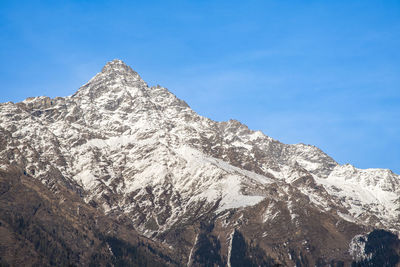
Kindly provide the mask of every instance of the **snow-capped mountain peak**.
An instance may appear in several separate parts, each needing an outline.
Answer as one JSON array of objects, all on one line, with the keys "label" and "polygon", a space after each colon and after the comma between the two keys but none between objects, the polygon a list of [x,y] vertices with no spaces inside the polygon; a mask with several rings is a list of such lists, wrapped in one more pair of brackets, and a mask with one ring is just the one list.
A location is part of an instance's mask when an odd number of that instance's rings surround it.
[{"label": "snow-capped mountain peak", "polygon": [[47,185],[51,189],[57,192],[57,184],[62,184],[80,193],[83,199],[111,216],[126,216],[134,227],[146,236],[168,242],[175,242],[171,229],[180,229],[206,218],[212,221],[228,239],[233,231],[252,223],[254,229],[267,228],[276,222],[277,228],[283,225],[297,234],[297,228],[316,220],[324,220],[330,232],[343,224],[354,224],[358,227],[379,227],[400,231],[400,177],[386,170],[373,169],[361,170],[349,165],[340,165],[317,147],[303,144],[289,145],[280,142],[235,120],[217,122],[199,115],[164,87],[149,87],[136,72],[119,59],[107,63],[102,70],[72,96],[52,99],[45,97],[32,98],[16,104],[8,103],[0,104],[0,143],[3,148],[0,152],[0,167],[5,170],[9,166],[17,166],[27,174]]},{"label": "snow-capped mountain peak", "polygon": [[92,100],[107,94],[112,98],[119,95],[129,93],[134,95],[138,94],[144,96],[147,85],[142,79],[138,73],[128,66],[121,60],[115,59],[115,60],[108,62],[103,68],[101,72],[97,74],[87,83],[80,88],[73,96],[79,98],[85,96],[89,97]]},{"label": "snow-capped mountain peak", "polygon": [[105,65],[102,69],[101,73],[105,74],[106,75],[111,75],[115,74],[124,75],[126,76],[131,75],[139,79],[141,79],[138,73],[131,68],[130,66],[126,65],[123,61],[118,59],[115,59],[111,61],[105,64]]}]

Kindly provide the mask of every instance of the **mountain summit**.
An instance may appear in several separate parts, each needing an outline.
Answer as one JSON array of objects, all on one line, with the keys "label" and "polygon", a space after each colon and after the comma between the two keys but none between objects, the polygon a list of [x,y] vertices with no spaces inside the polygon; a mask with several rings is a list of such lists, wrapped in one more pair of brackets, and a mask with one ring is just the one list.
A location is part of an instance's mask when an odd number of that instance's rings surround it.
[{"label": "mountain summit", "polygon": [[127,65],[121,60],[116,59],[107,63],[103,68],[101,72],[101,74],[105,75],[111,78],[111,77],[116,78],[120,78],[124,77],[125,78],[129,78],[133,79],[137,81],[142,81],[142,80],[138,73],[133,70],[132,68]]},{"label": "mountain summit", "polygon": [[125,64],[122,60],[116,59],[113,60],[109,62],[103,67],[102,72],[105,73],[117,72],[124,73],[130,73],[137,74],[136,72],[132,70],[132,68]]},{"label": "mountain summit", "polygon": [[[114,227],[106,233],[120,233],[130,231],[158,249],[146,249],[143,253],[159,251],[157,262],[161,264],[196,266],[318,266],[380,263],[382,250],[373,250],[386,240],[384,253],[397,259],[400,245],[396,235],[400,232],[400,177],[388,170],[376,169],[358,169],[350,165],[340,165],[317,147],[302,144],[288,145],[249,128],[237,121],[217,122],[198,115],[186,103],[161,86],[150,88],[137,73],[120,60],[112,60],[100,72],[72,96],[52,99],[44,97],[30,98],[20,103],[0,103],[0,177],[14,177],[16,172],[31,183],[40,182],[58,202],[68,194],[73,195],[80,206],[111,221]],[[112,252],[106,249],[97,258],[117,260],[116,246],[132,240],[119,241],[102,239]],[[97,223],[86,225],[88,231],[95,231]],[[74,210],[76,218],[89,215]],[[13,226],[14,218],[4,224]]]}]

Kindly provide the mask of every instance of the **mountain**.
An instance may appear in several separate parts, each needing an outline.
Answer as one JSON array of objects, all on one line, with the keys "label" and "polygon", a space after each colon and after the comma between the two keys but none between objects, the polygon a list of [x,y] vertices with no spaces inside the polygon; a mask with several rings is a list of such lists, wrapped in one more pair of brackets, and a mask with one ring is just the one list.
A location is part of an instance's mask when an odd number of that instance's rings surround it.
[{"label": "mountain", "polygon": [[[284,144],[258,131],[253,131],[236,120],[217,122],[198,115],[184,102],[163,87],[149,87],[136,72],[120,60],[113,60],[105,65],[103,70],[71,96],[54,98],[42,97],[29,98],[19,103],[0,103],[0,141],[1,213],[14,218],[27,218],[36,227],[45,224],[42,217],[24,209],[36,201],[39,209],[57,209],[46,219],[57,225],[44,231],[55,232],[57,239],[77,255],[87,254],[83,263],[72,256],[64,258],[69,264],[82,265],[89,263],[97,244],[103,246],[98,264],[103,266],[108,262],[118,266],[118,260],[133,260],[128,264],[139,264],[127,251],[140,251],[142,257],[164,265],[207,266],[350,266],[396,266],[400,261],[400,177],[389,170],[377,169],[358,169],[348,164],[341,165],[315,146],[300,144]],[[29,251],[43,255],[29,240],[29,236],[19,233],[14,220],[1,216],[0,231],[6,231],[9,238],[1,237],[0,252],[2,262],[13,264],[23,256],[15,252],[17,246],[29,246]],[[128,247],[121,258],[116,257],[114,251],[103,249],[109,245],[107,238],[114,238]],[[113,230],[90,223],[97,216],[102,217]],[[93,235],[93,245],[86,245],[85,233]],[[24,198],[23,192],[29,189],[35,191],[34,196]],[[18,184],[19,191],[3,189],[14,183]],[[76,237],[69,241],[67,233],[75,229]],[[74,209],[77,205],[86,211],[82,214]],[[12,250],[7,246],[8,242],[16,243]],[[59,225],[62,220],[69,221],[70,225]],[[73,203],[62,204],[67,199]],[[63,247],[57,246],[59,252]]]}]

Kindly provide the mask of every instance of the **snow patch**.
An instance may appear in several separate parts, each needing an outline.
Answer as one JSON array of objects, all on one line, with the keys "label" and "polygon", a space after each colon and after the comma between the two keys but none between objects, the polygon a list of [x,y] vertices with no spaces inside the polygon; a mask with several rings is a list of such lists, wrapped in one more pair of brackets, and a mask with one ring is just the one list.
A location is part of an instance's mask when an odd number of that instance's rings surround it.
[{"label": "snow patch", "polygon": [[365,247],[366,243],[368,240],[368,235],[358,235],[354,236],[349,245],[349,252],[350,254],[353,258],[353,260],[360,261],[365,259],[369,259],[372,255],[370,254],[366,254],[365,251]]}]

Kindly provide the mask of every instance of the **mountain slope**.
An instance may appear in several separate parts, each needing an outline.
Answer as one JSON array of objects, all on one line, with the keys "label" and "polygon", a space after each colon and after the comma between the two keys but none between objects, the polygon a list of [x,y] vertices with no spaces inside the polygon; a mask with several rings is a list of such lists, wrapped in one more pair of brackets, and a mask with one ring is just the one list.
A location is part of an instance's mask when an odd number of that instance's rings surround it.
[{"label": "mountain slope", "polygon": [[[176,261],[168,255],[172,253],[167,247],[159,245],[141,236],[122,221],[114,221],[100,213],[95,209],[84,203],[78,195],[72,194],[65,188],[61,188],[57,195],[52,194],[48,189],[35,179],[26,175],[18,168],[12,167],[6,171],[0,170],[0,260],[1,266],[74,266],[78,265],[87,266],[105,266],[109,264],[136,266],[156,266],[175,265]],[[118,228],[113,226],[118,223]]]},{"label": "mountain slope", "polygon": [[[232,264],[232,250],[243,254],[242,259],[255,259],[255,265],[295,264],[307,266],[357,260],[349,252],[349,245],[355,236],[380,228],[398,233],[400,229],[400,177],[388,170],[373,169],[361,170],[349,165],[340,165],[316,147],[302,144],[286,145],[257,131],[252,131],[238,121],[216,122],[198,115],[184,102],[162,87],[149,87],[136,72],[118,59],[106,64],[103,70],[70,97],[52,99],[45,97],[30,98],[20,103],[0,103],[0,169],[9,170],[13,165],[44,184],[56,195],[65,188],[81,197],[85,202],[113,219],[125,218],[127,224],[154,241],[166,243],[174,248],[174,253],[182,255],[182,263],[195,266],[205,264],[209,260],[218,265]],[[211,251],[214,256],[204,255],[205,251]]]}]

